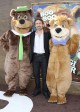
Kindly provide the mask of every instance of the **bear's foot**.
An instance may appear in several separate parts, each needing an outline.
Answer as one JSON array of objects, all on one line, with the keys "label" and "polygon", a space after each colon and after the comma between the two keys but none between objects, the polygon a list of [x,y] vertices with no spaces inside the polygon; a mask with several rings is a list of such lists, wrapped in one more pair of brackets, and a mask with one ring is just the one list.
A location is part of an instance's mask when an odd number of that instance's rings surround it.
[{"label": "bear's foot", "polygon": [[12,97],[11,96],[16,92],[12,90],[8,90],[4,93],[4,96]]},{"label": "bear's foot", "polygon": [[48,102],[53,103],[57,102],[57,96],[50,96],[49,100],[48,101]]},{"label": "bear's foot", "polygon": [[67,97],[58,97],[57,105],[58,104],[63,104],[67,103],[66,98]]},{"label": "bear's foot", "polygon": [[19,94],[21,95],[25,95],[26,97],[27,93],[27,89],[26,88],[24,89],[20,89]]}]

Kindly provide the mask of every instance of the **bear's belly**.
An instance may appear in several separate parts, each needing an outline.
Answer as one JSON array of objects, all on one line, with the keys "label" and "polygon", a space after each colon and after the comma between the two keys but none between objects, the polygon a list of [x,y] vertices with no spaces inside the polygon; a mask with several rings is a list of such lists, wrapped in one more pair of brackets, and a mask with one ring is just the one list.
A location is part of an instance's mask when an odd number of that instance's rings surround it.
[{"label": "bear's belly", "polygon": [[70,55],[69,55],[67,46],[53,46],[52,51],[50,53],[50,57],[49,61],[52,62],[57,62],[55,61],[61,62],[62,61],[67,62],[65,61],[70,61]]}]

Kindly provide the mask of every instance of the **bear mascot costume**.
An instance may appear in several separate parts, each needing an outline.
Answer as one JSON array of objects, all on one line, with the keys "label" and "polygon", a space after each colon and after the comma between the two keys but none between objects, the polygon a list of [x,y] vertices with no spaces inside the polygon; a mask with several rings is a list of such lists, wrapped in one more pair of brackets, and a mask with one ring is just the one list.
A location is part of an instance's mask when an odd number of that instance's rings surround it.
[{"label": "bear mascot costume", "polygon": [[52,38],[51,37],[50,44],[50,55],[48,67],[47,74],[46,82],[49,90],[50,92],[50,97],[48,101],[49,102],[54,103],[52,102],[56,102],[58,104],[63,104],[67,102],[66,100],[66,96],[65,96],[71,84],[72,78],[71,72],[70,59],[70,54],[75,54],[78,48],[79,39],[79,35],[74,33],[71,37],[70,35],[71,31],[71,27],[73,20],[70,18],[64,15],[61,15],[57,16],[52,20],[49,22],[50,26],[50,30]]},{"label": "bear mascot costume", "polygon": [[17,7],[17,9],[12,9],[10,12],[10,16],[12,17],[11,22],[11,27],[12,29],[4,33],[0,38],[0,44],[6,52],[5,64],[4,66],[6,75],[5,76],[5,80],[8,86],[8,88],[6,92],[3,94],[6,96],[11,96],[15,93],[17,85],[18,82],[20,90],[19,92],[21,95],[25,95],[27,94],[27,90],[26,87],[28,83],[32,73],[32,67],[29,60],[30,43],[30,35],[32,27],[32,21],[33,13],[31,9],[30,9],[26,6],[19,6],[21,7]]}]

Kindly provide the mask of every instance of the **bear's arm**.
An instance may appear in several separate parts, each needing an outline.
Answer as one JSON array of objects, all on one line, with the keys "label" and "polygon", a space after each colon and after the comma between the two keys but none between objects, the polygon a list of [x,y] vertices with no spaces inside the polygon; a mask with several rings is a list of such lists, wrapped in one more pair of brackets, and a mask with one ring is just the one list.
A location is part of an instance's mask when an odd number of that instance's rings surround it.
[{"label": "bear's arm", "polygon": [[3,47],[4,50],[8,51],[9,49],[9,38],[8,40],[9,36],[9,31],[5,32],[0,38],[0,46]]},{"label": "bear's arm", "polygon": [[79,41],[80,35],[76,34],[74,34],[70,39],[67,44],[68,45],[68,49],[70,54],[75,54],[77,51],[79,45]]}]

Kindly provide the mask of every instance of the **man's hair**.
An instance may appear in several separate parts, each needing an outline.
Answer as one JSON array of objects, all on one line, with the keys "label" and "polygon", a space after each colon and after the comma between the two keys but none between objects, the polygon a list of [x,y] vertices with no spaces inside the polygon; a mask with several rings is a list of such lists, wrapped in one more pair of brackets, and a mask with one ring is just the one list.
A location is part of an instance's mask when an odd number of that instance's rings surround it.
[{"label": "man's hair", "polygon": [[34,24],[35,24],[37,20],[41,21],[43,25],[44,23],[44,21],[40,18],[36,18],[34,22]]}]

